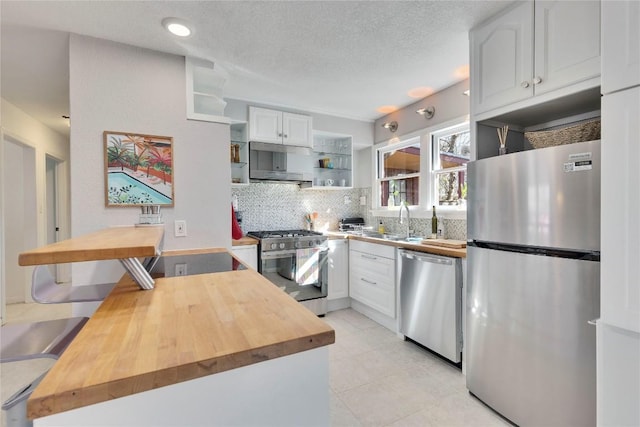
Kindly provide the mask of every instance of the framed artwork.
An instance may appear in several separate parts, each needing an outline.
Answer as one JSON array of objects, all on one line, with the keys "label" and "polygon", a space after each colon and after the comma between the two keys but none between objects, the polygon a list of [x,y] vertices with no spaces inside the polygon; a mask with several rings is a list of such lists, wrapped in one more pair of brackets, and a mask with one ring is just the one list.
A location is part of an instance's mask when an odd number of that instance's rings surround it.
[{"label": "framed artwork", "polygon": [[143,206],[147,205],[174,206],[173,164],[172,137],[138,134],[123,132],[103,131],[105,167],[105,202],[107,207]]}]

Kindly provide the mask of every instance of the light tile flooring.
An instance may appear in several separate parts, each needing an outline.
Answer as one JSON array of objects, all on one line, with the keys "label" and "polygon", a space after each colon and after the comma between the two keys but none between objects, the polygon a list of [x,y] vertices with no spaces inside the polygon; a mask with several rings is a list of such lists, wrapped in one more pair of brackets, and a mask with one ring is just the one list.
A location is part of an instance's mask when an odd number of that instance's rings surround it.
[{"label": "light tile flooring", "polygon": [[[329,313],[324,319],[336,330],[336,343],[330,347],[331,424],[336,427],[346,426],[509,426],[509,424],[468,394],[461,371],[411,342],[406,342],[390,331],[352,309],[346,309]],[[0,364],[0,396],[3,402],[22,386],[27,384],[51,366],[54,361],[46,359]],[[70,305],[15,304],[7,306],[7,323],[52,319],[72,316]],[[1,425],[6,427],[6,419],[3,411]]]},{"label": "light tile flooring", "polygon": [[334,426],[509,426],[509,424],[469,394],[465,385],[465,379],[460,370],[413,343],[404,341],[395,334],[352,309],[330,312],[324,319],[336,330],[336,342],[330,349],[331,422]]},{"label": "light tile flooring", "polygon": [[[56,360],[50,359],[35,359],[33,360],[5,363],[0,364],[0,401],[4,402],[12,395],[21,388],[29,384],[41,374],[48,370]],[[71,317],[71,304],[44,304],[30,303],[28,304],[11,304],[6,306],[6,323],[32,322],[60,318]],[[2,410],[1,427],[6,427],[6,414]]]}]

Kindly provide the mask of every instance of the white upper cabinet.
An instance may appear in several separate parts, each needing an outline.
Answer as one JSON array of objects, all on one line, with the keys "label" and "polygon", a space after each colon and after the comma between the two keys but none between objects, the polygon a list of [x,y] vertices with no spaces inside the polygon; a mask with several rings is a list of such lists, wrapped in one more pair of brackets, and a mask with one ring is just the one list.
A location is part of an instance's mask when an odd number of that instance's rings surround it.
[{"label": "white upper cabinet", "polygon": [[602,1],[602,93],[607,94],[615,91],[640,85],[640,3],[636,0],[626,1]]},{"label": "white upper cabinet", "polygon": [[[536,96],[552,92],[568,86],[600,76],[600,3],[593,1],[529,1],[519,3],[471,32],[471,79],[472,113],[476,114],[488,111]],[[597,86],[599,82],[595,81],[591,86]],[[581,87],[576,90],[582,90],[588,87]]]},{"label": "white upper cabinet", "polygon": [[309,116],[256,107],[249,107],[249,140],[253,141],[311,147],[312,145],[312,118]]},{"label": "white upper cabinet", "polygon": [[470,33],[471,49],[471,96],[473,109],[476,113],[490,110],[497,107],[528,98],[533,95],[533,87],[530,83],[533,64],[532,41],[533,27],[533,2],[527,2],[496,17],[485,25],[474,30]]},{"label": "white upper cabinet", "polygon": [[595,1],[535,1],[534,56],[534,73],[532,79],[535,95],[552,91],[586,79],[599,76],[601,71],[600,54],[600,1]]}]

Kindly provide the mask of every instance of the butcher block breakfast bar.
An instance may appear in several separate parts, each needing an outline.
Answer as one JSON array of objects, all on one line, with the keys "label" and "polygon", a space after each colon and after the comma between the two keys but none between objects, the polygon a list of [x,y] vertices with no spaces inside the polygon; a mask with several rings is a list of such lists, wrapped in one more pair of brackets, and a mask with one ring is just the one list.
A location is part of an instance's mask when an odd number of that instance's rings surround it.
[{"label": "butcher block breakfast bar", "polygon": [[[124,275],[35,390],[27,402],[27,414],[36,426],[109,426],[329,425],[329,364],[328,345],[335,342],[335,334],[332,328],[254,270],[246,268],[226,250],[214,248],[163,252],[159,258],[141,263],[153,278],[153,288],[144,289],[129,275]],[[140,257],[156,258],[162,241],[163,227],[118,227],[23,253],[18,260],[22,265]]]}]

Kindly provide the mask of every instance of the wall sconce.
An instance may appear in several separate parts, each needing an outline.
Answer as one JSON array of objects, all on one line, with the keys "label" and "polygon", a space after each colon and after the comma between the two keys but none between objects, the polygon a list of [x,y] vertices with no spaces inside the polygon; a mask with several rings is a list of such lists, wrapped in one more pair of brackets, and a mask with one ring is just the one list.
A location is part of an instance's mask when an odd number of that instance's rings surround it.
[{"label": "wall sconce", "polygon": [[386,122],[381,126],[384,128],[389,130],[390,132],[394,133],[396,132],[398,128],[398,123],[395,121],[391,121],[393,122]]},{"label": "wall sconce", "polygon": [[417,115],[418,114],[422,115],[427,119],[432,119],[435,113],[435,107],[432,106],[430,107],[423,108],[416,110]]}]

